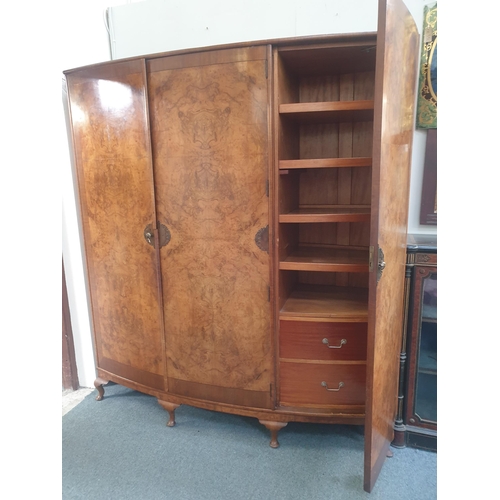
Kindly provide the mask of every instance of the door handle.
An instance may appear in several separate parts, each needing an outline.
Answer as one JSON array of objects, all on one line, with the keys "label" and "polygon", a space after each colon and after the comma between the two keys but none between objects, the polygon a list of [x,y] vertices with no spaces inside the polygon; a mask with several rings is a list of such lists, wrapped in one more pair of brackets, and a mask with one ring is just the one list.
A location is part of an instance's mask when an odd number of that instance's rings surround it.
[{"label": "door handle", "polygon": [[153,246],[154,247],[155,246],[154,241],[154,236],[153,229],[151,224],[148,224],[144,230],[144,237],[149,245]]},{"label": "door handle", "polygon": [[327,345],[329,349],[339,349],[348,342],[347,341],[346,339],[341,339],[340,344],[339,346],[329,345],[329,340],[326,338],[325,337],[322,341],[322,343]]},{"label": "door handle", "polygon": [[328,385],[325,381],[321,381],[321,386],[326,388],[326,390],[332,392],[336,392],[340,391],[341,388],[344,387],[344,383],[342,382],[343,381],[339,382],[338,387],[337,389],[329,388],[328,389]]},{"label": "door handle", "polygon": [[[160,248],[167,245],[170,241],[171,237],[171,234],[169,230],[165,225],[158,222],[157,225],[157,233],[159,240],[159,246]],[[152,224],[148,224],[144,230],[144,237],[151,246],[155,247],[155,236]]]},{"label": "door handle", "polygon": [[[378,283],[386,266],[386,263],[384,257],[384,253],[381,247],[378,248],[377,273],[377,283]],[[371,273],[374,269],[374,247],[370,245],[369,250],[369,270]]]}]

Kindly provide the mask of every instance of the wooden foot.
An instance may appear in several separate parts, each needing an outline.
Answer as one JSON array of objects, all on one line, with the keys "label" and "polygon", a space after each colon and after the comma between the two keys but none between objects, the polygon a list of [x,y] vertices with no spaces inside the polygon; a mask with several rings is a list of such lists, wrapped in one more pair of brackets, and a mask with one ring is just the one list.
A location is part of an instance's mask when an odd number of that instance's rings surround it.
[{"label": "wooden foot", "polygon": [[389,448],[386,455],[387,458],[391,458],[393,457],[393,453]]},{"label": "wooden foot", "polygon": [[97,400],[95,401],[101,401],[104,397],[104,388],[103,386],[107,384],[109,381],[98,377],[94,382],[94,386],[95,386],[98,392],[98,394],[95,399]]},{"label": "wooden foot", "polygon": [[169,415],[169,420],[166,425],[172,428],[175,424],[175,410],[181,405],[159,400],[158,399],[159,404],[166,410],[168,411]]},{"label": "wooden foot", "polygon": [[390,445],[392,446],[390,447],[401,449],[406,447],[406,426],[402,424],[398,424],[398,421],[394,426],[394,436],[393,440]]},{"label": "wooden foot", "polygon": [[279,448],[279,443],[277,439],[278,432],[287,425],[287,422],[270,421],[260,420],[258,421],[267,428],[271,432],[271,436],[270,447],[275,448]]}]

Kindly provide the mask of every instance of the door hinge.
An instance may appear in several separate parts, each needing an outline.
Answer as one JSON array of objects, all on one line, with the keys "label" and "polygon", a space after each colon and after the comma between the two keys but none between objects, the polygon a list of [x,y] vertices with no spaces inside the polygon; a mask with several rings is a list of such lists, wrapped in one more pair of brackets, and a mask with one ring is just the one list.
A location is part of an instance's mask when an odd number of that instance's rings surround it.
[{"label": "door hinge", "polygon": [[265,187],[266,193],[266,197],[269,197],[269,180],[270,179],[266,180],[266,189]]}]

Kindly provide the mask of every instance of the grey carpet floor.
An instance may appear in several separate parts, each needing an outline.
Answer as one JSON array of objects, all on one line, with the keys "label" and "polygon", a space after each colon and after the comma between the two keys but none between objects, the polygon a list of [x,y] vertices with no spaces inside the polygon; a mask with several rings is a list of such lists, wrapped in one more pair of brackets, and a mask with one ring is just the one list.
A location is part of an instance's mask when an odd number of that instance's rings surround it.
[{"label": "grey carpet floor", "polygon": [[409,448],[393,450],[395,456],[386,461],[371,495],[363,491],[363,427],[291,423],[279,432],[280,448],[269,448],[269,433],[256,419],[225,414],[184,406],[176,410],[176,427],[166,427],[168,414],[154,398],[115,384],[108,384],[104,400],[97,402],[93,392],[62,418],[62,498],[66,500],[171,500],[348,500],[352,499],[415,500],[429,500],[437,498],[437,453]]}]

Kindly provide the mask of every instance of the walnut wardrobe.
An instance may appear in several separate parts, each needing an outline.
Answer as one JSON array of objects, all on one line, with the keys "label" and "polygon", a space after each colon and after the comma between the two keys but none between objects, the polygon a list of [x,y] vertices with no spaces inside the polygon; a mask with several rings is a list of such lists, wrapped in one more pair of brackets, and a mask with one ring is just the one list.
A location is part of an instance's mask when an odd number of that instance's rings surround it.
[{"label": "walnut wardrobe", "polygon": [[182,404],[256,418],[271,431],[271,446],[278,447],[277,432],[290,421],[365,425],[365,490],[372,489],[392,441],[397,404],[409,181],[419,36],[410,14],[400,0],[380,1],[378,32],[286,39],[186,50],[113,61],[65,71],[91,305],[99,400],[104,394],[103,384],[112,381],[156,397],[170,415],[168,425],[175,425],[175,409]]}]

